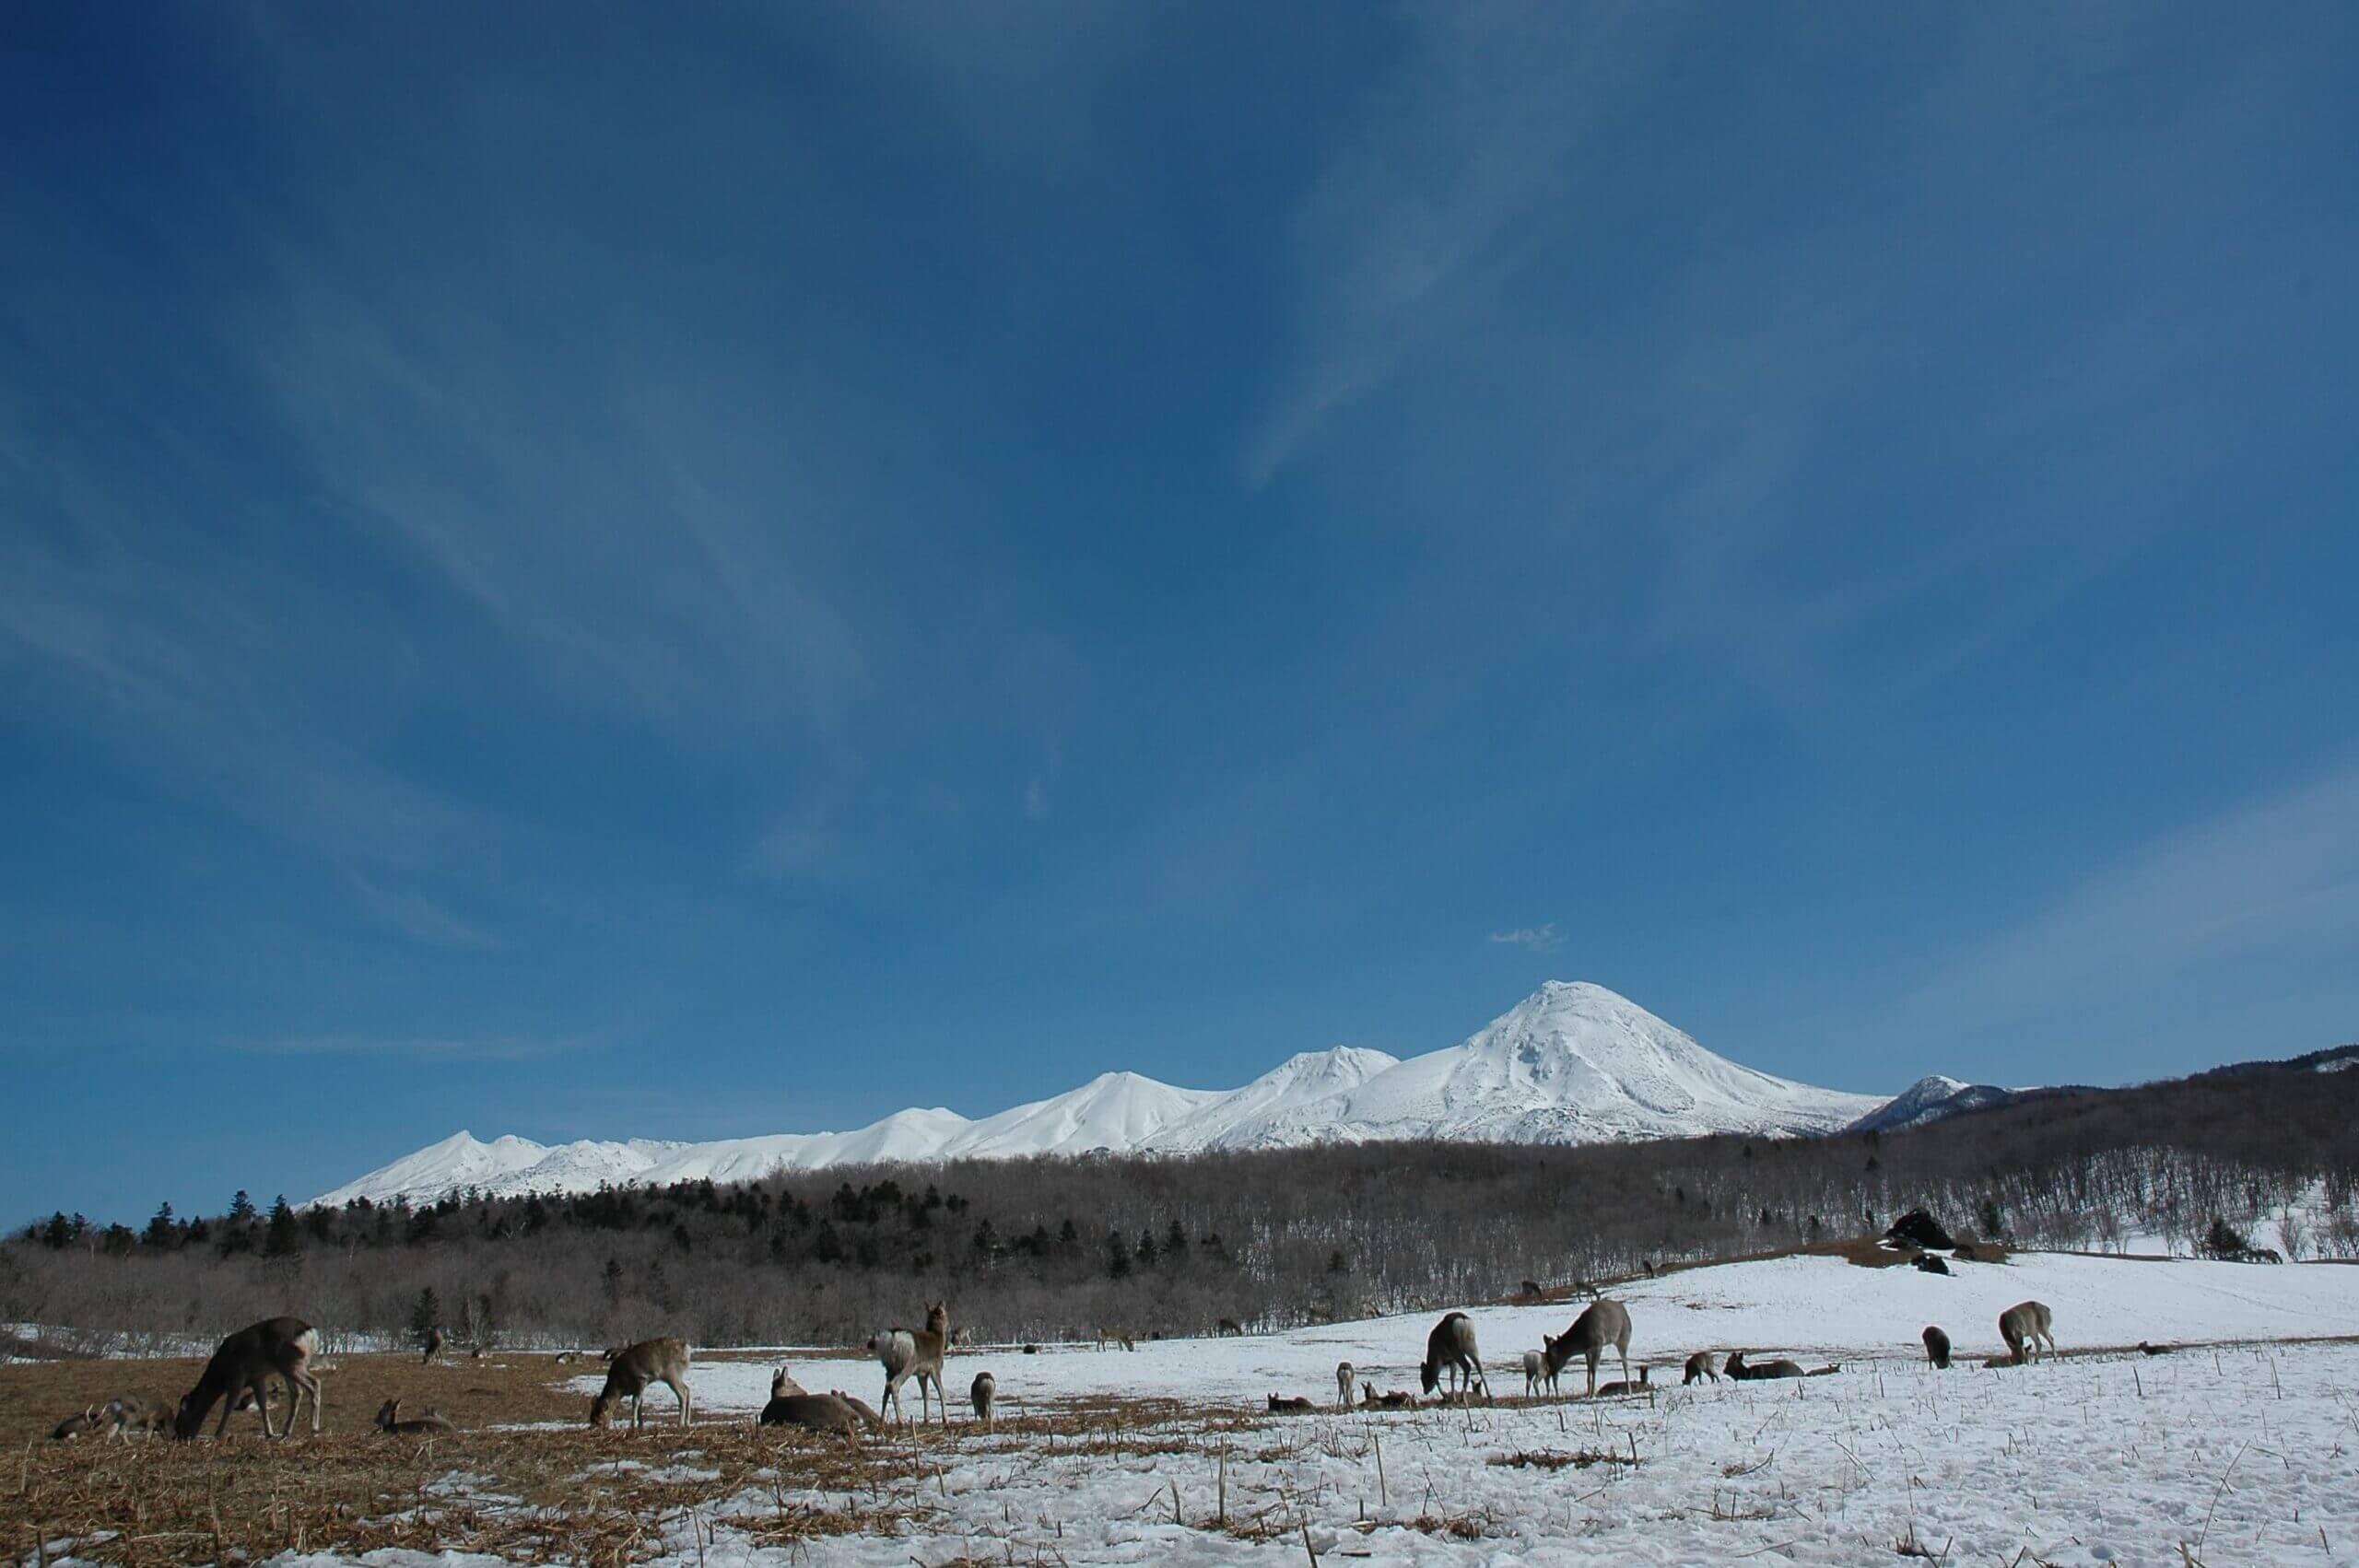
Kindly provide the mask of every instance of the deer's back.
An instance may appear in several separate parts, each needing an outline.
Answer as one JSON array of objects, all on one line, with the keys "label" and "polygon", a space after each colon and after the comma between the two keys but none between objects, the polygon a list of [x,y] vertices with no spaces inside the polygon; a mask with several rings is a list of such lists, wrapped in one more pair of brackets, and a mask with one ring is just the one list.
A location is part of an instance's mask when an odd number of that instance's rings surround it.
[{"label": "deer's back", "polygon": [[675,1337],[661,1337],[634,1344],[612,1359],[607,1386],[635,1394],[652,1382],[684,1378],[692,1356],[686,1342]]}]

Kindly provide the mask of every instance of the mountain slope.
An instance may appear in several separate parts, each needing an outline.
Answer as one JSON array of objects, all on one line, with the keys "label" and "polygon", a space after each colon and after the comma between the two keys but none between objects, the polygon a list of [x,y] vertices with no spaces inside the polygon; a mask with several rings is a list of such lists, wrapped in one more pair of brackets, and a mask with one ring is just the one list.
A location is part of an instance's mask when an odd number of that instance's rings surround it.
[{"label": "mountain slope", "polygon": [[1552,982],[1460,1045],[1405,1060],[1356,1047],[1300,1054],[1238,1090],[1180,1089],[1132,1072],[1108,1072],[1068,1093],[973,1120],[944,1108],[903,1110],[857,1131],[777,1135],[709,1142],[581,1141],[549,1147],[510,1136],[483,1143],[464,1131],[321,1196],[315,1203],[435,1198],[469,1186],[495,1194],[589,1190],[603,1183],[654,1186],[682,1180],[732,1181],[839,1164],[1117,1153],[1171,1153],[1398,1139],[1578,1143],[1728,1132],[1772,1137],[1835,1130],[1889,1103],[1883,1097],[1820,1089],[1758,1072],[1717,1055],[1637,1004],[1594,984]]}]

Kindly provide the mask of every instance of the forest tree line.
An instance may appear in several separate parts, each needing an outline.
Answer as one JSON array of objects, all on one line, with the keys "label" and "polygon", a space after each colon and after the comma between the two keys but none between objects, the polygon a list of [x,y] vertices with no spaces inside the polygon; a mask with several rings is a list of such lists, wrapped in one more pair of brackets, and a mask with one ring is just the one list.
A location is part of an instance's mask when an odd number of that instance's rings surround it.
[{"label": "forest tree line", "polygon": [[2036,1099],[1901,1132],[1795,1139],[1723,1137],[1579,1147],[1449,1143],[1338,1146],[1172,1158],[1051,1158],[772,1175],[762,1181],[500,1198],[457,1191],[432,1201],[300,1209],[238,1196],[222,1213],[182,1218],[164,1205],[140,1227],[53,1214],[0,1245],[0,1321],[41,1325],[88,1349],[185,1345],[277,1311],[306,1316],[335,1344],[399,1340],[430,1292],[458,1341],[493,1348],[592,1346],[670,1331],[702,1344],[852,1343],[941,1298],[986,1341],[1058,1341],[1119,1323],[1137,1333],[1206,1334],[1224,1316],[1260,1328],[1508,1298],[1528,1279],[1553,1288],[1626,1277],[1645,1266],[1745,1256],[1878,1234],[1899,1211],[1924,1207],[1958,1236],[2043,1247],[2114,1250],[2129,1237],[2163,1235],[2183,1251],[2264,1226],[2298,1257],[2359,1257],[2359,1071],[2326,1072],[2295,1064]]}]

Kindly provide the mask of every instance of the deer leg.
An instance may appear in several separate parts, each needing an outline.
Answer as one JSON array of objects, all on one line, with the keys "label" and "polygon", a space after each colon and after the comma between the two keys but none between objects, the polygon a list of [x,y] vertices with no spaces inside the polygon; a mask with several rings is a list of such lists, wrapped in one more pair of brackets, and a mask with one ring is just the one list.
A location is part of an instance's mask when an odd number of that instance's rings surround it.
[{"label": "deer leg", "polygon": [[679,1401],[679,1424],[685,1427],[691,1422],[691,1397],[687,1387],[684,1382],[666,1380]]},{"label": "deer leg", "polygon": [[316,1377],[306,1371],[299,1375],[310,1395],[311,1403],[311,1431],[316,1435],[322,1431],[322,1386]]}]

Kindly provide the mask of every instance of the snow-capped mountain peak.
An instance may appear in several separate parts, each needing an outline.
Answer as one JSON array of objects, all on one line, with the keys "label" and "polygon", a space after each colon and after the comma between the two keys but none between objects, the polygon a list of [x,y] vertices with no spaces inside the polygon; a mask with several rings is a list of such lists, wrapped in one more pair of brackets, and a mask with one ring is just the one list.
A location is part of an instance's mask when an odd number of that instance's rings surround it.
[{"label": "snow-capped mountain peak", "polygon": [[510,1136],[486,1143],[463,1131],[323,1196],[317,1203],[430,1198],[470,1186],[492,1193],[581,1190],[609,1184],[750,1179],[779,1170],[860,1164],[1116,1153],[1167,1153],[1397,1139],[1543,1142],[1589,1142],[1729,1132],[1772,1136],[1833,1131],[1889,1102],[1773,1078],[1717,1055],[1628,999],[1590,982],[1550,982],[1459,1045],[1404,1060],[1353,1046],[1300,1053],[1244,1086],[1228,1092],[1179,1088],[1130,1071],[1107,1071],[1069,1092],[973,1121],[945,1108],[903,1110],[854,1132],[785,1134],[708,1143],[578,1141],[551,1148]]}]

